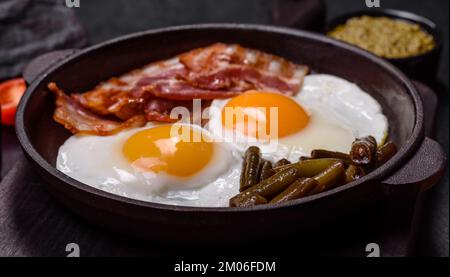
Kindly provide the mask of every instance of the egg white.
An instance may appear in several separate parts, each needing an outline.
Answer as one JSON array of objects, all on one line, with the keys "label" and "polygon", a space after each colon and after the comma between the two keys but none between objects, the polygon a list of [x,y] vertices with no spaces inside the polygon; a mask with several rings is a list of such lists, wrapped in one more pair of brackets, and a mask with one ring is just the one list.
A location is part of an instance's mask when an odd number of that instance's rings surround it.
[{"label": "egg white", "polygon": [[387,118],[384,114],[381,106],[371,95],[364,91],[357,85],[339,77],[325,74],[315,74],[306,77],[302,88],[296,99],[307,106],[313,107],[328,119],[347,127],[352,130],[354,137],[358,138],[371,135],[377,140],[378,144],[383,144],[388,134],[388,122]]}]

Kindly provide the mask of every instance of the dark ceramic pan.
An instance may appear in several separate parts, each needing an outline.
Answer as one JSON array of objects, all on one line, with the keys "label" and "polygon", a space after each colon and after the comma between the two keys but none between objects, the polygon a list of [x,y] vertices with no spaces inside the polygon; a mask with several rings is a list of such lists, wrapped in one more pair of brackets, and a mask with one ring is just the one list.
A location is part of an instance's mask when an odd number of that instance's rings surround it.
[{"label": "dark ceramic pan", "polygon": [[[384,61],[360,49],[327,38],[321,35],[281,28],[250,25],[221,24],[217,25],[196,25],[147,31],[123,37],[79,51],[62,51],[45,56],[32,63],[25,73],[25,77],[31,84],[20,104],[17,115],[17,133],[23,149],[31,162],[43,178],[48,189],[62,204],[86,219],[115,231],[143,238],[181,243],[198,242],[223,242],[280,235],[290,232],[312,230],[339,217],[386,198],[405,195],[423,190],[433,184],[442,174],[446,161],[443,150],[439,144],[424,136],[424,127],[422,102],[413,84],[396,68]],[[55,163],[59,147],[71,134],[52,120],[54,101],[52,94],[46,88],[47,82],[56,81],[65,91],[85,91],[108,77],[115,76],[153,61],[169,58],[182,52],[219,41],[237,43],[280,55],[295,62],[307,64],[316,72],[334,74],[356,83],[373,96],[381,103],[390,123],[390,138],[401,147],[399,153],[386,164],[361,180],[328,192],[277,206],[260,206],[252,208],[199,208],[171,206],[134,200],[110,194],[83,184],[56,170]]]}]

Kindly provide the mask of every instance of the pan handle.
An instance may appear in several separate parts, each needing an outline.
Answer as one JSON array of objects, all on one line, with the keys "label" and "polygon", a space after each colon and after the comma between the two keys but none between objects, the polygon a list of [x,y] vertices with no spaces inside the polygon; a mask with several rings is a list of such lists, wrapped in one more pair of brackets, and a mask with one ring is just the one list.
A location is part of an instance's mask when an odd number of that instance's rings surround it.
[{"label": "pan handle", "polygon": [[35,79],[43,74],[49,70],[52,66],[66,58],[81,50],[75,49],[68,49],[66,50],[59,50],[46,53],[35,58],[29,63],[25,67],[22,75],[28,85],[32,83]]},{"label": "pan handle", "polygon": [[418,191],[424,191],[429,189],[435,185],[443,175],[447,164],[447,158],[444,150],[439,143],[427,137],[413,157],[401,168],[387,179],[382,182],[383,188],[383,192],[387,195],[392,195],[397,193],[406,189]]}]

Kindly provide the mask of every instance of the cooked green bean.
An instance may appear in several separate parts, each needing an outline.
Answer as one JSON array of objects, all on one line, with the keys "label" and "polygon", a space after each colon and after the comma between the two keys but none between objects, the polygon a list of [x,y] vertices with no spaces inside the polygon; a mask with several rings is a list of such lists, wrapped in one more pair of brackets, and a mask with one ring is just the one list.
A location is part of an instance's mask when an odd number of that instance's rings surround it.
[{"label": "cooked green bean", "polygon": [[241,174],[240,185],[240,190],[241,192],[259,183],[259,175],[260,159],[261,161],[260,154],[260,148],[252,146],[246,151],[244,159],[244,163]]},{"label": "cooked green bean", "polygon": [[368,137],[363,137],[362,139],[367,141],[373,145],[377,146],[378,144],[376,140],[373,136],[366,136]]},{"label": "cooked green bean", "polygon": [[283,159],[279,160],[279,161],[275,163],[274,167],[279,167],[291,164],[292,163],[288,160],[286,159]]},{"label": "cooked green bean", "polygon": [[334,163],[340,160],[336,159],[308,159],[310,160],[299,161],[301,162],[291,164],[280,167],[274,168],[274,172],[279,172],[287,169],[295,167],[299,167],[302,171],[302,177],[312,177],[318,174],[323,171]]},{"label": "cooked green bean", "polygon": [[313,150],[311,153],[311,158],[315,159],[330,158],[339,159],[343,161],[348,164],[352,163],[351,162],[350,155],[345,153],[340,152],[336,152],[324,150]]},{"label": "cooked green bean", "polygon": [[269,161],[265,160],[263,161],[262,162],[260,168],[260,181],[266,180],[267,179],[275,174],[275,172],[272,167],[272,163]]},{"label": "cooked green bean", "polygon": [[350,154],[350,158],[355,165],[362,166],[367,166],[372,165],[375,160],[376,153],[377,149],[377,142],[373,137],[369,136],[362,138],[358,139],[353,142]]},{"label": "cooked green bean", "polygon": [[300,163],[302,161],[310,160],[313,158],[309,157],[303,156],[299,158]]},{"label": "cooked green bean", "polygon": [[234,207],[238,206],[243,202],[248,201],[247,198],[253,195],[257,194],[269,199],[272,197],[277,195],[287,188],[291,184],[299,178],[300,178],[300,171],[297,167],[293,167],[280,172],[252,187],[234,197],[230,199],[230,206]]},{"label": "cooked green bean", "polygon": [[345,172],[345,183],[350,183],[359,179],[365,175],[365,172],[363,168],[353,165],[349,165]]},{"label": "cooked green bean", "polygon": [[302,178],[298,180],[297,180],[284,191],[272,200],[270,203],[273,204],[286,202],[304,197],[309,195],[318,185],[318,184],[314,179],[310,178]]},{"label": "cooked green bean", "polygon": [[291,164],[285,165],[277,167],[274,166],[273,169],[275,172],[280,172],[286,169],[294,167],[299,163],[293,163]]},{"label": "cooked green bean", "polygon": [[319,184],[315,189],[312,194],[320,193],[329,190],[343,182],[345,179],[345,167],[343,162],[341,161],[337,161],[339,162],[336,162],[324,171],[316,176],[314,177],[315,181]]},{"label": "cooked green bean", "polygon": [[230,199],[230,207],[246,207],[269,203],[281,203],[326,191],[338,186],[358,180],[375,168],[385,163],[397,153],[397,147],[391,141],[378,148],[376,140],[369,136],[354,140],[350,154],[323,150],[313,150],[310,157],[301,157],[299,162],[291,163],[286,159],[279,160],[272,168],[272,163],[261,158],[260,151],[258,147],[252,147],[247,150],[244,160],[241,178],[240,194]]},{"label": "cooked green bean", "polygon": [[378,148],[376,155],[377,159],[377,167],[381,166],[382,165],[392,158],[397,152],[397,148],[395,144],[391,142],[389,142]]},{"label": "cooked green bean", "polygon": [[316,160],[310,160],[288,165],[288,167],[256,185],[237,195],[230,200],[230,206],[237,206],[248,197],[255,194],[258,194],[268,199],[279,194],[295,181],[302,177],[312,177],[317,175],[337,163],[343,163],[335,159],[318,159]]},{"label": "cooked green bean", "polygon": [[243,200],[243,201],[238,202],[234,207],[251,207],[253,206],[266,204],[268,203],[267,199],[260,195],[254,194],[256,195],[251,195]]}]

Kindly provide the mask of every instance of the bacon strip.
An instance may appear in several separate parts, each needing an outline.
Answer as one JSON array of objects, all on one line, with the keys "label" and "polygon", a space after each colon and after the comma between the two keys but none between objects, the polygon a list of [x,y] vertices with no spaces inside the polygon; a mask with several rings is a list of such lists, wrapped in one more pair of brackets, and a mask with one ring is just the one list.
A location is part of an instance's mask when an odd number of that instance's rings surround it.
[{"label": "bacon strip", "polygon": [[145,86],[144,90],[153,96],[173,100],[191,100],[197,98],[206,99],[229,98],[249,90],[263,90],[279,92],[292,96],[299,92],[304,78],[308,73],[308,67],[294,64],[282,58],[257,50],[245,48],[238,45],[229,45],[221,43],[217,43],[208,47],[193,50],[168,60],[150,64],[141,69],[130,72],[118,78],[114,78],[98,86],[93,90],[99,93],[103,90],[117,90],[130,92],[137,88]]},{"label": "bacon strip", "polygon": [[[56,97],[56,108],[54,114],[54,120],[62,125],[73,133],[106,136],[115,134],[125,129],[142,126],[149,121],[165,122],[170,123],[177,122],[179,118],[171,118],[171,111],[176,107],[184,107],[192,112],[192,101],[175,101],[158,98],[154,98],[147,101],[143,107],[142,111],[137,112],[124,121],[116,121],[108,119],[82,106],[79,100],[81,95],[77,94],[70,96],[66,95],[54,82],[48,85],[49,90],[55,93]],[[202,103],[202,108],[209,106],[210,102]],[[121,109],[123,111],[126,106]]]},{"label": "bacon strip", "polygon": [[204,89],[195,85],[182,80],[173,79],[153,81],[152,79],[142,78],[137,85],[139,87],[144,91],[156,97],[165,99],[181,101],[191,101],[194,99],[208,100],[219,99],[224,99],[232,97],[238,95],[242,93],[242,91],[223,91],[207,89]]},{"label": "bacon strip", "polygon": [[226,89],[232,88],[233,91],[239,91],[239,92],[251,90],[272,91],[277,91],[290,96],[295,95],[300,89],[298,84],[292,84],[275,75],[262,72],[253,68],[236,66],[231,66],[213,73],[204,75],[200,74],[189,74],[188,79],[189,83],[196,87],[213,90]]},{"label": "bacon strip", "polygon": [[82,107],[75,99],[70,97],[57,87],[55,83],[50,83],[48,86],[49,90],[55,93],[56,97],[56,107],[54,114],[54,120],[62,125],[73,133],[84,134],[99,135],[103,136],[116,134],[124,129],[143,126],[146,122],[145,118],[142,116],[136,116],[124,122],[121,122],[105,119]]},{"label": "bacon strip", "polygon": [[178,121],[180,119],[171,118],[170,115],[173,109],[177,107],[184,107],[191,111],[192,111],[192,101],[173,101],[160,98],[153,98],[147,102],[144,110],[146,118],[149,121],[167,122],[169,123]]},{"label": "bacon strip", "polygon": [[192,99],[200,99],[206,101],[233,97],[249,90],[254,90],[278,92],[291,96],[299,92],[304,78],[308,71],[308,67],[295,64],[284,59],[264,52],[235,45],[217,43],[210,46],[193,50],[171,59],[154,63],[99,84],[93,90],[80,94],[67,95],[54,84],[49,84],[49,89],[55,93],[57,97],[54,119],[74,133],[81,133],[101,135],[109,135],[133,126],[141,126],[147,121],[174,122],[170,115],[172,109],[179,106],[192,109]]}]

